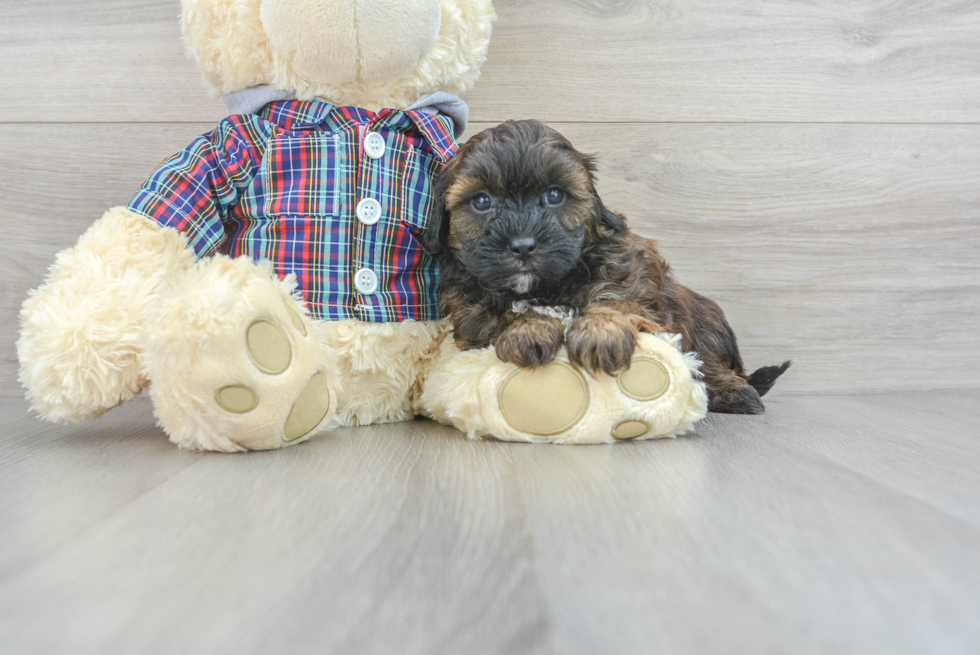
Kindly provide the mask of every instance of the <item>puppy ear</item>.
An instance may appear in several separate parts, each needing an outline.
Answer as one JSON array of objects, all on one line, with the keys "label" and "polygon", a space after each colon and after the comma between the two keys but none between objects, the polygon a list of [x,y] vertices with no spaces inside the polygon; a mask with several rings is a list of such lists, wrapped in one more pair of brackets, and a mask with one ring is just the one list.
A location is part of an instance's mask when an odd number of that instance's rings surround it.
[{"label": "puppy ear", "polygon": [[445,208],[444,202],[437,199],[433,213],[429,220],[427,225],[420,237],[420,243],[424,252],[434,256],[440,254],[448,238],[450,218],[449,213]]},{"label": "puppy ear", "polygon": [[436,180],[434,187],[434,204],[432,214],[425,229],[420,238],[420,242],[424,252],[430,255],[437,255],[441,252],[448,240],[450,217],[446,204],[446,198],[449,189],[452,185],[459,167],[458,162],[463,149],[461,148],[442,170]]},{"label": "puppy ear", "polygon": [[624,231],[627,227],[624,215],[608,210],[596,194],[596,201],[600,220],[600,224],[616,232]]},{"label": "puppy ear", "polygon": [[599,225],[620,233],[627,228],[625,217],[606,208],[594,188],[596,183],[597,159],[596,155],[587,155],[576,150],[566,141],[567,146],[576,156],[588,175],[589,182],[593,189],[593,196]]}]

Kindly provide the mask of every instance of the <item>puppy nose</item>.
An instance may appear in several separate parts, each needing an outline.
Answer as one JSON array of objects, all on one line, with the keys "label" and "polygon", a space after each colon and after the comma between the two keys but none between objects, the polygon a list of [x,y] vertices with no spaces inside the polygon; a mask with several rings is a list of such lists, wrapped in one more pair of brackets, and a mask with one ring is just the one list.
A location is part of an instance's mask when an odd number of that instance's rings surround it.
[{"label": "puppy nose", "polygon": [[522,258],[527,258],[536,248],[536,241],[533,237],[527,236],[513,238],[510,243],[510,250],[516,255]]}]

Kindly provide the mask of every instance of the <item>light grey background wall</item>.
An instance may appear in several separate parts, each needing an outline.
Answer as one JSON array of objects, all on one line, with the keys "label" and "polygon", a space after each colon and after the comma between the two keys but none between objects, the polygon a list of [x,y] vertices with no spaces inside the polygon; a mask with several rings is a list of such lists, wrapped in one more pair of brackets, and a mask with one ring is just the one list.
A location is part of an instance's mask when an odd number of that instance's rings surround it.
[{"label": "light grey background wall", "polygon": [[[721,302],[738,334],[749,367],[793,358],[797,364],[779,388],[787,394],[980,387],[980,3],[955,0],[893,0],[888,2],[685,0],[544,0],[537,2],[496,2],[499,16],[484,76],[470,96],[474,131],[510,118],[537,118],[550,122],[582,149],[600,154],[600,190],[607,204],[626,213],[636,231],[658,239],[681,281]],[[70,245],[107,207],[125,203],[154,165],[224,116],[222,101],[208,97],[193,63],[183,56],[176,0],[2,0],[0,12],[0,393],[18,393],[15,354],[16,312],[28,289],[38,285],[57,251]]]}]

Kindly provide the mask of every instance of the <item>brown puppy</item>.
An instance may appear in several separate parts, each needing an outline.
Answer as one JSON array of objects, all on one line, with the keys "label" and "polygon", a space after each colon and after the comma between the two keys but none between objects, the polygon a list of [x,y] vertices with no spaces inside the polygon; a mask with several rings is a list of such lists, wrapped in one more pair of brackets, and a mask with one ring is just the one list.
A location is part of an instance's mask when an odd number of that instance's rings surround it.
[{"label": "brown puppy", "polygon": [[[440,300],[453,323],[456,343],[462,350],[493,345],[499,358],[522,367],[537,367],[551,362],[565,341],[571,363],[594,373],[615,374],[631,362],[638,331],[667,331],[683,335],[683,349],[698,352],[704,363],[702,370],[709,390],[709,409],[716,412],[763,413],[761,398],[791,363],[764,367],[747,376],[733,332],[717,304],[677,283],[653,242],[628,231],[624,217],[606,209],[595,191],[593,159],[576,151],[563,136],[537,121],[508,122],[472,137],[446,167],[436,184],[440,206],[421,241],[426,251],[441,258]],[[575,317],[567,333],[559,319],[533,311],[514,311],[529,306],[567,308]]]}]

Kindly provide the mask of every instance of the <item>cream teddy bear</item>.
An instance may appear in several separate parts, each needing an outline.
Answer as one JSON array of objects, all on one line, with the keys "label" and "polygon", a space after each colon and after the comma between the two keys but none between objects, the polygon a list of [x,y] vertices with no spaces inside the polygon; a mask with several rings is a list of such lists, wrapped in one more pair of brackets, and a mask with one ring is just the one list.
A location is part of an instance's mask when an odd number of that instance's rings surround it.
[{"label": "cream teddy bear", "polygon": [[160,426],[181,447],[223,451],[275,448],[301,442],[331,427],[408,420],[419,413],[457,426],[471,437],[491,436],[511,440],[589,443],[680,434],[704,415],[706,399],[694,356],[680,354],[675,337],[643,335],[632,367],[618,377],[593,378],[569,366],[565,357],[540,370],[521,370],[497,360],[492,349],[458,352],[438,304],[438,263],[422,251],[418,241],[435,206],[432,181],[455,151],[467,118],[467,107],[456,95],[473,86],[486,55],[493,13],[490,0],[183,0],[182,22],[187,44],[213,91],[224,95],[231,115],[158,168],[125,207],[111,208],[69,249],[59,253],[46,281],[24,304],[18,349],[22,381],[37,413],[56,422],[90,420],[148,388]]}]

